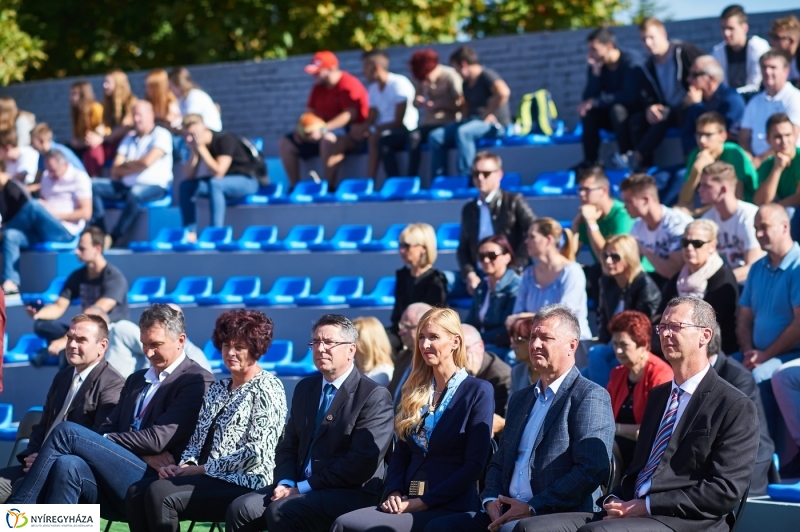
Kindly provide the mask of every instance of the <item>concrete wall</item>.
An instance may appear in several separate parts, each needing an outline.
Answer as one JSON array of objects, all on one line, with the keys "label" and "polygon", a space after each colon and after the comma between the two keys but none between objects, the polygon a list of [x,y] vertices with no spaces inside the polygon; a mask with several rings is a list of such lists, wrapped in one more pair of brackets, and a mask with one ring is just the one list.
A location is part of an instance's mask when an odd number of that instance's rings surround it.
[{"label": "concrete wall", "polygon": [[[303,110],[312,79],[302,71],[302,66],[309,61],[309,56],[296,56],[285,60],[212,64],[190,67],[194,78],[221,105],[225,129],[249,136],[265,137],[265,150],[270,156],[276,152],[275,140],[283,133],[292,129],[297,117]],[[497,70],[506,80],[512,91],[511,105],[515,109],[521,94],[540,88],[551,90],[563,118],[571,125],[577,120],[574,110],[580,99],[585,80],[585,38],[590,30],[577,30],[539,33],[477,40],[472,43],[484,64]],[[0,89],[0,94],[14,96],[20,108],[34,112],[39,120],[48,122],[61,140],[68,140],[70,133],[67,98],[69,86],[75,78],[18,84]],[[717,17],[668,23],[670,37],[689,40],[708,52],[716,42],[721,41]],[[751,32],[765,37],[771,21],[787,13],[767,13],[750,16]],[[414,48],[396,47],[388,50],[395,71],[407,74],[407,62]],[[617,29],[621,46],[641,50],[636,28],[630,26]],[[352,72],[361,72],[360,51],[351,51],[339,54],[343,68]],[[133,90],[141,95],[145,73],[137,72],[130,75]],[[444,61],[458,45],[433,45]],[[101,94],[102,76],[91,76],[97,94]]]}]

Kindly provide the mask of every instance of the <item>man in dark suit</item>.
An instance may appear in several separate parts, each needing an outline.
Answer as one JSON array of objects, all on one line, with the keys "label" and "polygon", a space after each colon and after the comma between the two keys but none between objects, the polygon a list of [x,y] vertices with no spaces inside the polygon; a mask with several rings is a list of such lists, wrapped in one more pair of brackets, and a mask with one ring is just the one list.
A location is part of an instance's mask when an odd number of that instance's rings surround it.
[{"label": "man in dark suit", "polygon": [[610,398],[606,390],[581,376],[575,365],[575,355],[581,334],[579,322],[569,309],[560,304],[541,308],[535,316],[529,345],[531,361],[542,377],[537,383],[514,394],[509,402],[507,421],[498,451],[494,455],[486,473],[486,486],[481,496],[485,511],[459,515],[435,521],[438,530],[481,531],[511,530],[519,519],[561,511],[592,511],[601,486],[609,477],[615,427]]},{"label": "man in dark suit", "polygon": [[129,487],[137,481],[157,478],[158,467],[176,463],[193,432],[206,390],[214,377],[185,356],[183,349],[186,336],[183,314],[165,305],[156,304],[144,311],[139,322],[144,351],[151,363],[151,368],[133,373],[126,381],[118,404],[99,428],[99,434],[81,426],[67,421],[59,424],[45,441],[33,466],[8,503],[46,503],[53,504],[100,503],[103,515],[117,517],[124,514],[124,503]]},{"label": "man in dark suit", "polygon": [[707,350],[716,321],[714,309],[702,299],[691,297],[678,297],[669,302],[657,327],[665,357],[673,368],[674,380],[656,387],[650,392],[633,459],[619,486],[600,502],[605,511],[565,513],[526,519],[517,525],[514,532],[541,531],[638,531],[727,532],[733,524],[733,511],[745,493],[752,474],[759,444],[758,418],[755,404],[745,395],[721,378],[709,364]]},{"label": "man in dark suit", "polygon": [[708,347],[708,355],[710,363],[720,377],[735,387],[750,398],[755,404],[759,420],[760,436],[758,451],[749,492],[750,496],[766,495],[767,486],[771,483],[779,483],[780,479],[777,471],[773,466],[772,456],[775,451],[774,443],[770,436],[768,425],[760,393],[752,373],[736,360],[729,357],[721,351],[721,334],[718,323],[714,330],[714,334]]},{"label": "man in dark suit", "polygon": [[508,403],[508,399],[511,382],[511,367],[498,356],[485,350],[485,345],[478,330],[473,326],[466,324],[462,324],[467,360],[466,368],[469,373],[477,378],[485,380],[491,384],[494,390],[495,413],[494,414],[492,431],[494,435],[502,431],[505,424],[506,407]]},{"label": "man in dark suit", "polygon": [[40,421],[32,429],[26,449],[18,454],[17,458],[21,464],[0,470],[0,503],[5,503],[11,494],[12,485],[28,471],[36,459],[46,437],[56,425],[66,420],[96,431],[115,407],[125,381],[121,375],[104,359],[109,341],[109,332],[105,321],[98,317],[81,314],[72,318],[67,334],[66,359],[69,366],[56,374],[48,392]]},{"label": "man in dark suit", "polygon": [[228,508],[226,531],[233,532],[268,530],[272,532],[327,532],[337,517],[353,510],[376,505],[381,494],[384,474],[384,459],[394,434],[391,396],[386,388],[378,385],[355,369],[353,361],[359,332],[345,316],[329,314],[320,318],[312,328],[312,346],[315,365],[321,374],[304,379],[296,386],[284,436],[276,451],[275,485],[238,498]]},{"label": "man in dark suit", "polygon": [[536,218],[528,203],[521,194],[508,192],[501,189],[500,185],[503,175],[501,157],[486,151],[477,153],[473,166],[472,178],[480,196],[464,205],[461,216],[461,230],[457,255],[462,278],[470,296],[481,281],[477,271],[477,259],[478,245],[484,238],[497,234],[505,236],[514,250],[515,261],[510,267],[520,270],[528,264],[528,257],[525,240],[530,226]]}]

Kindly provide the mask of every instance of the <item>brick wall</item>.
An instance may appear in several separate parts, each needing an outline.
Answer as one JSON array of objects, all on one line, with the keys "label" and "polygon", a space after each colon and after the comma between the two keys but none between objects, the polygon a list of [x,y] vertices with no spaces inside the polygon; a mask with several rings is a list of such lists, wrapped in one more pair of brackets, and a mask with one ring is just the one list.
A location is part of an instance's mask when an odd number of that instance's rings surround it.
[{"label": "brick wall", "polygon": [[[283,133],[293,128],[296,118],[303,110],[311,80],[301,69],[309,60],[309,56],[297,56],[284,60],[212,64],[190,67],[193,77],[221,106],[225,129],[245,135],[265,137],[265,152],[275,154],[275,140]],[[575,30],[489,38],[472,42],[483,64],[497,70],[512,89],[511,105],[514,110],[521,95],[539,88],[547,88],[552,92],[562,118],[571,126],[578,120],[574,111],[579,101],[585,81],[585,39],[590,30]],[[34,112],[38,120],[48,122],[62,141],[68,140],[70,133],[67,97],[69,86],[75,78],[37,81],[0,88],[0,94],[14,96],[20,108]],[[720,39],[717,17],[668,23],[670,37],[689,40],[708,52]],[[788,13],[767,13],[749,16],[751,32],[765,37],[771,21]],[[407,62],[414,48],[396,47],[386,50],[396,71],[407,75]],[[621,46],[641,50],[636,27],[627,26],[615,29]],[[351,51],[338,54],[344,70],[361,73],[360,51]],[[131,86],[141,96],[145,72],[130,73]],[[458,45],[433,45],[444,61]],[[102,75],[90,78],[97,95],[101,94]]]}]

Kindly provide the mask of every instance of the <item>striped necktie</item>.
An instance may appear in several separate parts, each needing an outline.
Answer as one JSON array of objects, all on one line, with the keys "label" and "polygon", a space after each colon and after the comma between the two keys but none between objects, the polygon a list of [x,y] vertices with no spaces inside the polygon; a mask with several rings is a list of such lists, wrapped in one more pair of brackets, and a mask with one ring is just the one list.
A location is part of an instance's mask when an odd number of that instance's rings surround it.
[{"label": "striped necktie", "polygon": [[637,498],[642,486],[650,479],[657,468],[672,436],[677,417],[681,389],[676,387],[672,391],[668,409],[664,416],[660,425],[658,431],[649,459],[646,465],[640,472],[636,480],[634,493]]}]

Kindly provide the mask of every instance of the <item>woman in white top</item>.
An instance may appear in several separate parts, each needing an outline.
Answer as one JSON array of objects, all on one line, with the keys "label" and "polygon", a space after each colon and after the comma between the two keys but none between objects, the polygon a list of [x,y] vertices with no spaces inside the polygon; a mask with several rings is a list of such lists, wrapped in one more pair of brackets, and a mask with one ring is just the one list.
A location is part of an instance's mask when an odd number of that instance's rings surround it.
[{"label": "woman in white top", "polygon": [[391,357],[391,345],[383,325],[374,317],[358,317],[352,321],[359,334],[356,346],[355,364],[359,370],[372,380],[383,386],[388,386],[393,376],[394,368]]},{"label": "woman in white top", "polygon": [[34,115],[29,112],[19,110],[13,97],[3,96],[0,99],[0,131],[10,129],[16,129],[18,140],[18,146],[30,146],[30,132],[36,124]]},{"label": "woman in white top", "polygon": [[196,114],[202,116],[205,127],[216,132],[222,131],[222,125],[219,108],[208,94],[202,90],[194,83],[188,70],[183,67],[174,67],[169,75],[169,82],[170,88],[177,98],[181,116]]}]

